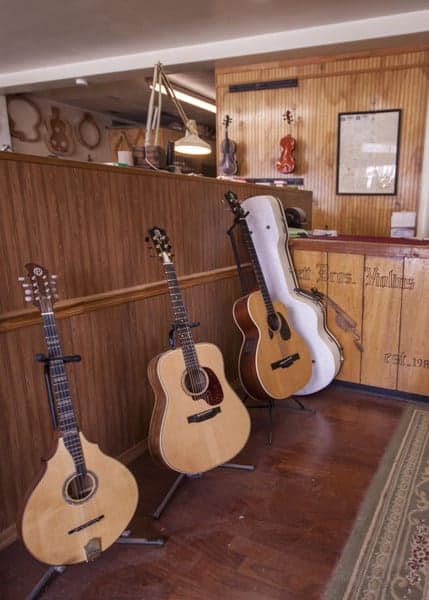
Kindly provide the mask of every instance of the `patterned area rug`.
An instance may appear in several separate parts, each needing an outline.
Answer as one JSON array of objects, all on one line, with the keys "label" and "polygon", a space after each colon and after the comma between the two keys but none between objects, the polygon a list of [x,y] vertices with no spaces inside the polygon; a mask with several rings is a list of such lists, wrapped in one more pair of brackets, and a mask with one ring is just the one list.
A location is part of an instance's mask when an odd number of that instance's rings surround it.
[{"label": "patterned area rug", "polygon": [[414,406],[407,408],[395,433],[391,440],[362,505],[351,534],[322,600],[429,600],[429,411]]}]

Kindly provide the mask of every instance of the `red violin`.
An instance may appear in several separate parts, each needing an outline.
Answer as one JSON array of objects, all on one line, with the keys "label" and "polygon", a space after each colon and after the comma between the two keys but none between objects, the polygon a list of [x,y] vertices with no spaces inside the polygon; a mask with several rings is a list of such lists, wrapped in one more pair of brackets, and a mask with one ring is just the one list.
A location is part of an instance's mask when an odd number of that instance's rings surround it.
[{"label": "red violin", "polygon": [[[280,144],[282,151],[279,159],[276,163],[276,167],[279,172],[285,174],[292,173],[295,169],[295,160],[294,153],[296,142],[295,138],[289,133],[280,140]],[[283,117],[289,124],[293,122],[293,117],[291,111],[287,110]]]}]

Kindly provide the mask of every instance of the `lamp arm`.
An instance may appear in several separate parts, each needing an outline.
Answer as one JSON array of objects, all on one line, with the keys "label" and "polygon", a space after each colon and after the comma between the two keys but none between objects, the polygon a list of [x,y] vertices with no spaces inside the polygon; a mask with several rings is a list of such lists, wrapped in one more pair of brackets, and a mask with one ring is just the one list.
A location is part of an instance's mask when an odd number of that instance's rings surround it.
[{"label": "lamp arm", "polygon": [[189,120],[184,110],[178,100],[172,87],[171,86],[169,81],[161,65],[159,64],[161,77],[160,78],[167,92],[175,106],[184,124],[186,129],[187,120]]},{"label": "lamp arm", "polygon": [[145,142],[145,146],[150,145],[151,137],[151,133],[153,114],[153,108],[155,92],[155,86],[158,81],[159,77],[159,73],[160,63],[156,63],[154,69],[153,79],[153,83],[150,97],[147,115],[146,123]]}]

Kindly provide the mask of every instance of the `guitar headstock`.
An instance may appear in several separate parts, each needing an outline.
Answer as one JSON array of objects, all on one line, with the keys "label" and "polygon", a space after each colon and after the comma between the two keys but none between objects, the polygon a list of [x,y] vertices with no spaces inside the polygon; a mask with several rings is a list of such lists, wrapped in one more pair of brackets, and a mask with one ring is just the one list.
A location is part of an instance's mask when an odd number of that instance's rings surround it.
[{"label": "guitar headstock", "polygon": [[43,312],[50,310],[58,297],[56,287],[57,275],[49,275],[48,270],[44,267],[35,263],[28,263],[24,266],[27,270],[27,276],[18,277],[18,280],[24,289],[24,298],[26,302],[31,302]]},{"label": "guitar headstock", "polygon": [[161,259],[164,264],[172,262],[172,257],[171,246],[165,229],[155,226],[148,230],[149,237],[148,235],[147,241],[152,241],[154,247],[157,254]]},{"label": "guitar headstock", "polygon": [[226,115],[222,122],[224,126],[225,126],[227,130],[232,121],[232,118],[228,115]]},{"label": "guitar headstock", "polygon": [[228,191],[225,195],[225,198],[229,205],[233,213],[237,219],[241,219],[246,218],[247,214],[240,203],[236,194],[232,191]]}]

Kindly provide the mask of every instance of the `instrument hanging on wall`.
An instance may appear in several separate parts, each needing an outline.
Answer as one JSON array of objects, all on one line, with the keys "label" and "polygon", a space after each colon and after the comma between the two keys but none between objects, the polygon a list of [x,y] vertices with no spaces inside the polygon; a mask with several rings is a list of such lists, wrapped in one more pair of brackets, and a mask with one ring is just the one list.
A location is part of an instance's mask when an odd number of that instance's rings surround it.
[{"label": "instrument hanging on wall", "polygon": [[82,118],[77,125],[75,131],[76,138],[81,145],[90,150],[93,150],[100,145],[102,136],[100,128],[91,113],[85,112]]},{"label": "instrument hanging on wall", "polygon": [[288,306],[289,322],[306,342],[310,350],[312,359],[312,376],[304,387],[295,393],[295,395],[304,395],[313,393],[329,385],[341,369],[343,358],[341,347],[326,325],[326,312],[319,300],[300,290],[288,246],[288,231],[284,209],[279,199],[272,196],[252,196],[242,203],[243,209],[249,212],[246,221],[252,233],[252,238],[270,294]]},{"label": "instrument hanging on wall", "polygon": [[239,299],[234,303],[233,314],[235,322],[242,334],[243,339],[239,357],[239,372],[241,383],[248,395],[256,399],[286,399],[305,386],[312,374],[312,359],[306,343],[291,325],[286,307],[281,302],[272,300],[253,242],[252,234],[247,221],[248,214],[244,209],[233,192],[228,192],[225,196],[235,216],[235,220],[241,226],[259,289]]},{"label": "instrument hanging on wall", "polygon": [[225,137],[223,141],[221,146],[222,158],[219,166],[220,174],[228,176],[236,175],[238,172],[238,164],[236,160],[235,154],[236,150],[236,145],[234,141],[229,138],[228,133],[228,129],[233,119],[228,115],[226,115],[222,122],[225,127]]},{"label": "instrument hanging on wall", "polygon": [[[294,172],[296,164],[294,153],[296,145],[296,139],[289,133],[280,140],[281,154],[279,159],[276,163],[276,169],[283,174],[288,174]],[[283,118],[287,123],[289,125],[294,122],[293,114],[289,109],[283,114]]]},{"label": "instrument hanging on wall", "polygon": [[72,133],[72,128],[70,124],[67,120],[60,117],[60,112],[59,107],[51,106],[51,117],[46,121],[47,135],[45,139],[48,149],[54,154],[67,156],[73,154],[75,149],[75,145]]},{"label": "instrument hanging on wall", "polygon": [[[37,142],[42,139],[41,128],[43,120],[40,109],[34,101],[22,95],[8,95],[6,99],[10,131],[11,136],[16,138],[23,142]],[[23,131],[17,128],[15,120],[24,121],[28,131]],[[19,109],[19,104],[22,107]]]},{"label": "instrument hanging on wall", "polygon": [[171,247],[164,228],[154,227],[149,230],[149,236],[162,262],[171,300],[176,334],[180,347],[163,353],[153,358],[148,367],[148,376],[155,395],[155,402],[149,429],[149,447],[151,454],[168,467],[176,471],[189,474],[204,472],[230,460],[241,450],[247,441],[250,431],[250,419],[247,409],[226,380],[222,354],[214,344],[193,342],[191,329],[172,258]]},{"label": "instrument hanging on wall", "polygon": [[27,549],[37,560],[52,565],[67,565],[92,560],[119,538],[134,514],[138,499],[138,489],[134,477],[124,465],[103,453],[96,444],[89,442],[78,428],[69,388],[53,307],[56,296],[56,276],[50,276],[45,268],[34,263],[25,264],[29,279],[19,278],[25,290],[25,300],[37,306],[40,310],[48,353],[49,371],[58,428],[53,450],[35,484],[29,492],[25,501],[19,526],[21,537]]}]

